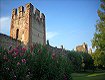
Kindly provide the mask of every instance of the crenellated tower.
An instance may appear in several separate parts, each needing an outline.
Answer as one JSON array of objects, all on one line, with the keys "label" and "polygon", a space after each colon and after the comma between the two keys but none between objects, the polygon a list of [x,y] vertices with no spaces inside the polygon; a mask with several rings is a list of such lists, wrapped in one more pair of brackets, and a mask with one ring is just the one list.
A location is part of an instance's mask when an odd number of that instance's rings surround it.
[{"label": "crenellated tower", "polygon": [[36,8],[34,8],[34,6],[30,3],[29,3],[25,5],[25,10],[23,6],[18,7],[18,12],[17,9],[13,9],[12,12],[11,26],[10,31],[10,36],[18,40],[19,40],[25,44],[23,45],[29,45],[33,43],[39,43],[43,45],[47,44],[46,43],[46,37],[45,22],[45,15],[42,13]]}]

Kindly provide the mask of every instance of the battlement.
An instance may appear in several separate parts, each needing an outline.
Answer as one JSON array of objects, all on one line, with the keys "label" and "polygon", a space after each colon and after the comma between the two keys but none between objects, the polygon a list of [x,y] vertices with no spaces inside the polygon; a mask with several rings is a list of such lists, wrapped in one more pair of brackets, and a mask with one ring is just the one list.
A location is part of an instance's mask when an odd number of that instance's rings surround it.
[{"label": "battlement", "polygon": [[17,15],[17,9],[15,7],[12,11],[12,15]]},{"label": "battlement", "polygon": [[26,10],[33,10],[34,6],[30,3],[28,3],[24,6],[26,6]]},{"label": "battlement", "polygon": [[36,13],[39,18],[40,16],[40,12],[36,7],[35,10],[35,15]]},{"label": "battlement", "polygon": [[42,13],[36,8],[34,8],[34,6],[30,3],[29,3],[24,6],[26,7],[21,6],[17,8],[19,9],[15,8],[13,9],[12,12],[12,19],[16,19],[20,17],[24,17],[26,14],[33,15],[34,15],[42,20],[42,19],[45,20],[45,15]]},{"label": "battlement", "polygon": [[21,6],[19,7],[18,8],[18,13],[23,12],[24,12],[24,8],[25,7]]},{"label": "battlement", "polygon": [[42,12],[40,15],[41,18],[45,20],[45,16]]}]

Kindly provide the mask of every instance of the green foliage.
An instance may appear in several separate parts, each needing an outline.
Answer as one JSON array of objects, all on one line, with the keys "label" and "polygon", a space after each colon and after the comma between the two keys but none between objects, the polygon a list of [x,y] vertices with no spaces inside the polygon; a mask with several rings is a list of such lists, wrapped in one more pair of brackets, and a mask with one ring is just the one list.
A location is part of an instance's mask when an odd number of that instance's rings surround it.
[{"label": "green foliage", "polygon": [[93,61],[92,56],[87,53],[80,53],[82,57],[82,64],[83,62],[84,66],[82,66],[85,72],[86,69],[90,70],[94,70],[94,59]]},{"label": "green foliage", "polygon": [[2,47],[0,47],[0,79],[3,80],[71,80],[71,69],[72,71],[71,65],[68,59],[65,57],[61,55],[57,56],[54,53],[52,54],[47,51],[47,47],[45,46],[40,45],[36,44],[32,46],[27,50],[25,49],[27,48],[17,47],[16,48],[9,50],[7,50]]},{"label": "green foliage", "polygon": [[74,73],[76,71],[80,72],[79,71],[83,70],[87,70],[88,69],[93,70],[94,66],[93,64],[93,60],[91,56],[92,55],[87,54],[89,53],[85,53],[79,52],[71,51],[68,53],[68,57],[72,65]]},{"label": "green foliage", "polygon": [[67,56],[68,56],[69,59],[72,65],[74,73],[76,71],[80,71],[82,67],[81,64],[82,66],[82,58],[80,54],[78,53],[80,52],[70,51],[69,51]]},{"label": "green foliage", "polygon": [[97,52],[96,50],[94,54],[92,54],[92,58],[94,59],[94,65],[96,66],[100,66],[105,67],[105,53],[103,53],[97,50]]},{"label": "green foliage", "polygon": [[97,21],[96,27],[96,31],[93,38],[92,43],[93,48],[97,49],[95,50],[95,54],[92,55],[95,63],[93,63],[97,66],[101,66],[100,65],[105,67],[105,57],[104,59],[105,55],[105,0],[101,0],[100,10],[99,8],[98,12],[98,16],[100,17],[100,20]]}]

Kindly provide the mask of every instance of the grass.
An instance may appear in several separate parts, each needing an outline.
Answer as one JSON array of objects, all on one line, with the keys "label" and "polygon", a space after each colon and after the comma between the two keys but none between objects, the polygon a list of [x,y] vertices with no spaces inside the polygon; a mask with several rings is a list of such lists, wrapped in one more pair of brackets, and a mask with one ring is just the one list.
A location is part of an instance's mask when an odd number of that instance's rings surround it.
[{"label": "grass", "polygon": [[73,80],[105,80],[105,72],[100,72],[102,73],[98,72],[91,73],[87,72],[89,73],[73,73],[72,76]]}]

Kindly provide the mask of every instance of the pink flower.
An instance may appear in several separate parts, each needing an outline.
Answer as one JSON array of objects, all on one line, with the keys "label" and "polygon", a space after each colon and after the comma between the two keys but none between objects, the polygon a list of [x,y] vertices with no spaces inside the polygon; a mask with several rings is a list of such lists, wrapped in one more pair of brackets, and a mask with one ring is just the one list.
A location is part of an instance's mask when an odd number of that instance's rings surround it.
[{"label": "pink flower", "polygon": [[8,51],[9,54],[13,53],[12,52],[12,50]]},{"label": "pink flower", "polygon": [[22,51],[25,52],[26,52],[26,48],[22,48]]},{"label": "pink flower", "polygon": [[14,52],[18,52],[18,49],[16,48],[15,47]]},{"label": "pink flower", "polygon": [[8,60],[7,56],[5,54],[3,57],[4,60]]},{"label": "pink flower", "polygon": [[8,51],[9,54],[12,54],[13,52],[13,50]]},{"label": "pink flower", "polygon": [[54,52],[52,55],[52,59],[55,59],[56,55]]},{"label": "pink flower", "polygon": [[26,59],[22,59],[22,63],[26,63]]},{"label": "pink flower", "polygon": [[18,62],[17,65],[20,65],[20,62]]},{"label": "pink flower", "polygon": [[14,54],[18,55],[18,52],[17,52]]},{"label": "pink flower", "polygon": [[15,57],[19,54],[18,53],[17,51],[14,55],[13,53],[13,57]]}]

